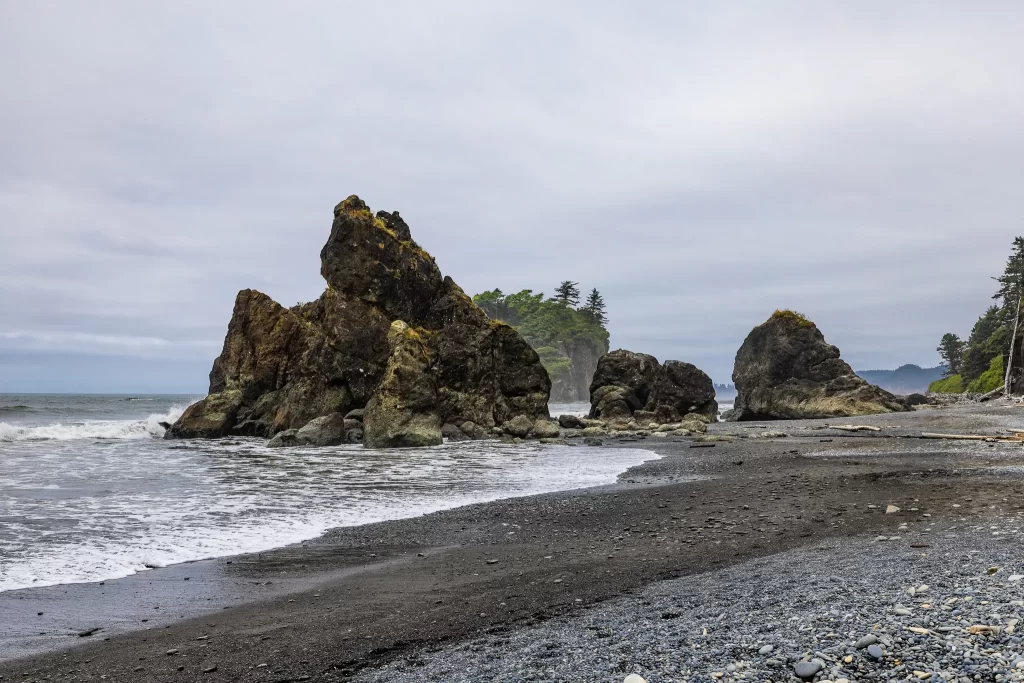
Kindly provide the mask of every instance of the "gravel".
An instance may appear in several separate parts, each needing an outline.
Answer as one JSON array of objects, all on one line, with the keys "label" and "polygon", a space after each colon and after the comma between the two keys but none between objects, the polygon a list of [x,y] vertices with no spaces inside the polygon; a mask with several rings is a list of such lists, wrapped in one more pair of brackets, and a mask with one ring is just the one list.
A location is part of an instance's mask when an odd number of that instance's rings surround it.
[{"label": "gravel", "polygon": [[864,537],[830,542],[754,560],[724,570],[657,583],[635,596],[623,597],[532,626],[521,626],[431,651],[420,650],[380,668],[361,672],[354,681],[388,683],[567,682],[621,683],[631,673],[651,683],[742,681],[882,681],[1024,682],[1024,582],[1011,579],[1024,571],[1024,516],[990,518],[984,526],[964,526],[901,537],[900,542],[879,543]]}]

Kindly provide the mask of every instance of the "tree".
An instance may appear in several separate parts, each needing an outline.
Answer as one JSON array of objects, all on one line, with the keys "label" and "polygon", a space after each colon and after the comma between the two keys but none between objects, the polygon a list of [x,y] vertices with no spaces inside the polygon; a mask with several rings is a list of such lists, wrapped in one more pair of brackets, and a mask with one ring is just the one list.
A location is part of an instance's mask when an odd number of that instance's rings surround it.
[{"label": "tree", "polygon": [[994,279],[999,283],[999,288],[992,298],[1001,301],[1000,312],[1000,319],[1003,324],[1012,327],[1019,303],[1024,295],[1024,237],[1019,236],[1014,239],[1012,252],[1007,261],[1003,275]]},{"label": "tree", "polygon": [[964,350],[966,343],[959,338],[956,334],[946,332],[943,336],[937,349],[936,349],[947,368],[945,374],[946,377],[961,374]]},{"label": "tree", "polygon": [[595,287],[588,296],[586,304],[580,310],[590,317],[590,319],[605,328],[608,321],[605,311],[605,303],[602,296]]},{"label": "tree", "polygon": [[554,300],[561,303],[574,308],[579,305],[580,298],[579,283],[571,281],[564,281],[556,288]]}]

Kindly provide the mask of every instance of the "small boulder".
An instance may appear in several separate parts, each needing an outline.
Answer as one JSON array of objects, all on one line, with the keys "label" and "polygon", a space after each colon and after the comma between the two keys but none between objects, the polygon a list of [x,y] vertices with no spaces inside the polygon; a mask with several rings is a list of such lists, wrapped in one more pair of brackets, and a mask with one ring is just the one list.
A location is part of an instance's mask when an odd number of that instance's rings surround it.
[{"label": "small boulder", "polygon": [[708,430],[707,423],[689,416],[688,416],[681,422],[681,428],[693,433],[705,434]]},{"label": "small boulder", "polygon": [[553,439],[559,437],[560,433],[558,424],[548,419],[540,418],[534,424],[532,430],[532,436],[539,439]]},{"label": "small boulder", "polygon": [[298,430],[294,429],[288,429],[278,433],[266,444],[271,448],[292,447],[298,445],[296,437]]},{"label": "small boulder", "polygon": [[298,430],[295,437],[298,444],[322,447],[339,445],[344,442],[345,428],[345,419],[339,412],[319,417],[314,419]]},{"label": "small boulder", "polygon": [[563,414],[558,417],[558,422],[561,427],[567,429],[583,429],[585,425],[580,417],[570,414]]},{"label": "small boulder", "polygon": [[595,437],[588,437],[584,439],[584,444],[588,446],[592,446],[594,447],[603,445],[603,439]]},{"label": "small boulder", "polygon": [[353,409],[348,412],[344,416],[346,420],[357,420],[360,422],[362,422],[364,418],[365,409]]},{"label": "small boulder", "polygon": [[642,410],[638,410],[633,413],[633,419],[640,425],[644,425],[657,424],[661,422],[656,413],[652,411]]},{"label": "small boulder", "polygon": [[471,421],[465,421],[460,425],[460,429],[469,439],[485,439],[490,437],[491,435],[488,430]]},{"label": "small boulder", "polygon": [[515,438],[526,438],[534,427],[534,421],[523,415],[519,415],[507,421],[502,426],[504,433]]},{"label": "small boulder", "polygon": [[446,423],[441,428],[442,437],[450,442],[457,442],[469,440],[469,438],[460,428],[455,425],[450,423]]}]

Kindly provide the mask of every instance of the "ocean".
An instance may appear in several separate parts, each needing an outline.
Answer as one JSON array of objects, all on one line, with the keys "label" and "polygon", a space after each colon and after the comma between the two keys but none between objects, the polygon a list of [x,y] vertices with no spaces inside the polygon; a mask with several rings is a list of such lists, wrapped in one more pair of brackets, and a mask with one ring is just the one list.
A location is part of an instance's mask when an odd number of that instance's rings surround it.
[{"label": "ocean", "polygon": [[[60,584],[102,581],[176,563],[271,549],[314,538],[331,528],[416,516],[471,503],[614,483],[620,472],[658,456],[646,450],[502,443],[495,441],[453,443],[434,448],[375,451],[360,447],[267,449],[265,440],[235,438],[206,441],[164,441],[162,422],[173,422],[197,396],[25,395],[0,394],[0,591]],[[586,404],[552,406],[552,414],[586,412]]]}]

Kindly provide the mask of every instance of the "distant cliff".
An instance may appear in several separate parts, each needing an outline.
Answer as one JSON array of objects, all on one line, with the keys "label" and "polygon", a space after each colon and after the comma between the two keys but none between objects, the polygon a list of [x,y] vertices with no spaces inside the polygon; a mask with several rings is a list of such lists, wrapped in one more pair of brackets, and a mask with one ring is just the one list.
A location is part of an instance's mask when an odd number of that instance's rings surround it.
[{"label": "distant cliff", "polygon": [[499,290],[486,291],[473,297],[474,302],[492,318],[512,325],[537,352],[551,380],[551,400],[555,402],[585,402],[589,400],[589,389],[599,358],[609,351],[609,334],[605,326],[604,303],[597,291],[593,290],[584,305],[578,306],[578,293],[570,286],[576,283],[563,283],[554,298],[545,298],[544,294],[525,290],[507,296]]},{"label": "distant cliff", "polygon": [[905,395],[913,393],[924,393],[928,391],[929,384],[944,377],[945,366],[925,368],[912,364],[906,364],[894,370],[877,370],[857,371],[856,374],[867,381],[895,394]]}]

